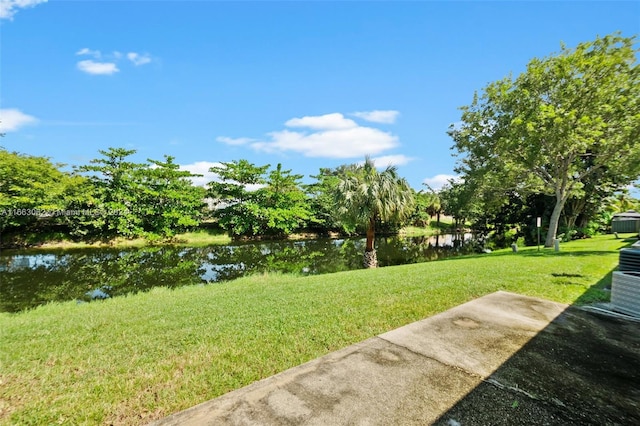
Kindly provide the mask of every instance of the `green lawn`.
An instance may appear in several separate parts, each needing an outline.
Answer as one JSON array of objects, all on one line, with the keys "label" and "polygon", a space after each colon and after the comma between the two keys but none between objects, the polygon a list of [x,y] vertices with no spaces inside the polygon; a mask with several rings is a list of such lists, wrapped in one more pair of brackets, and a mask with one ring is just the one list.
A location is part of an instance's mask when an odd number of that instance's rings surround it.
[{"label": "green lawn", "polygon": [[408,226],[403,228],[399,231],[399,235],[411,237],[416,236],[429,236],[439,234],[455,232],[453,228],[453,221],[452,217],[448,216],[442,216],[439,225],[438,224],[435,219],[431,220],[428,226],[424,227]]},{"label": "green lawn", "polygon": [[609,235],[562,245],[562,251],[523,249],[517,254],[501,251],[486,255],[455,258],[434,262],[306,277],[279,275],[259,275],[222,284],[187,287],[174,290],[160,289],[144,294],[79,305],[74,302],[49,305],[18,314],[0,314],[0,424],[141,424],[191,406],[340,348],[498,290],[505,290],[567,303],[583,303],[608,299],[608,293],[599,290],[610,282],[611,271],[617,265],[619,249],[631,243]]}]

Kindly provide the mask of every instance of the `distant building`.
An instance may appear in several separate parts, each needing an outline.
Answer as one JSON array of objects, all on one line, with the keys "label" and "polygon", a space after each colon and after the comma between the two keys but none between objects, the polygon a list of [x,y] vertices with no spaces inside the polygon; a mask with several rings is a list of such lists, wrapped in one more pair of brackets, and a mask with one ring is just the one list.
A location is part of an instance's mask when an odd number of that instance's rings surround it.
[{"label": "distant building", "polygon": [[632,210],[626,212],[620,213],[614,215],[612,220],[611,227],[612,232],[629,233],[640,232],[640,213]]}]

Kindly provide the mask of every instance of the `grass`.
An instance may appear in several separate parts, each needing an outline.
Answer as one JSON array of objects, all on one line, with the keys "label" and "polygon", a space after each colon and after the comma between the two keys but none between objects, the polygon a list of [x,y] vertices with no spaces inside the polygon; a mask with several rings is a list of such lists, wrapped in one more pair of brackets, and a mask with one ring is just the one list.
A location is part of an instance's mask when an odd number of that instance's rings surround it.
[{"label": "grass", "polygon": [[195,246],[218,245],[230,244],[232,240],[231,239],[226,232],[214,230],[200,230],[176,235],[171,243],[193,247]]},{"label": "grass", "polygon": [[161,245],[166,244],[195,247],[211,245],[222,245],[231,243],[231,239],[224,231],[214,230],[199,230],[175,235],[171,240],[150,241],[144,238],[128,239],[119,237],[108,241],[95,241],[91,242],[81,241],[73,241],[69,237],[62,234],[48,235],[30,238],[25,241],[30,247],[30,249],[50,249],[54,248],[67,249],[112,247],[123,248],[138,248],[153,245]]},{"label": "grass", "polygon": [[142,424],[207,400],[330,352],[498,290],[504,290],[567,303],[586,303],[608,299],[608,294],[602,290],[610,281],[610,273],[619,260],[617,250],[631,243],[609,235],[592,239],[562,244],[562,252],[526,248],[517,253],[498,251],[488,255],[455,258],[434,262],[306,277],[271,274],[248,277],[223,284],[154,290],[148,293],[112,299],[90,304],[54,303],[21,313],[0,315],[0,424]]},{"label": "grass", "polygon": [[410,237],[419,236],[430,236],[438,234],[454,232],[453,225],[453,219],[449,216],[442,216],[440,223],[438,225],[435,219],[430,221],[429,225],[424,227],[408,226],[401,229],[399,233],[401,235]]}]

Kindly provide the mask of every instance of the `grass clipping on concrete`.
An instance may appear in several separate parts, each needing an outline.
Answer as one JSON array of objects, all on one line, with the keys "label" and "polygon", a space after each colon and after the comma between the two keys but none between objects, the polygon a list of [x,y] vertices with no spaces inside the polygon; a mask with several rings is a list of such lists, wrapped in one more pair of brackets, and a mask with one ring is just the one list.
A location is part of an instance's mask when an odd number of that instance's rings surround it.
[{"label": "grass clipping on concrete", "polygon": [[611,272],[618,263],[618,250],[631,244],[610,235],[564,244],[560,253],[528,247],[515,254],[510,251],[417,264],[305,277],[272,274],[249,277],[226,283],[175,289],[157,289],[147,293],[86,304],[54,303],[19,314],[0,314],[0,424],[142,424],[189,407],[330,352],[498,290],[504,290],[566,303],[584,303],[608,299],[608,294],[600,289],[610,282]]}]

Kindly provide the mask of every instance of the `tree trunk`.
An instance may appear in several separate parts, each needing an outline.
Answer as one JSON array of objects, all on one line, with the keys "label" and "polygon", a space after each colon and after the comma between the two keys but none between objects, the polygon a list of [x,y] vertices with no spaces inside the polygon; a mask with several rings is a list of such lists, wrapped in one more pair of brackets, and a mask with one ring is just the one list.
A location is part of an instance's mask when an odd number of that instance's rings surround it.
[{"label": "tree trunk", "polygon": [[374,250],[375,228],[375,217],[374,219],[373,217],[369,219],[369,225],[366,232],[366,251],[372,251]]},{"label": "tree trunk", "polygon": [[365,251],[364,256],[363,262],[363,266],[368,269],[371,268],[377,268],[378,264],[377,259],[377,253],[374,248],[374,250],[370,251]]},{"label": "tree trunk", "polygon": [[560,216],[564,206],[566,200],[566,196],[556,195],[556,203],[553,210],[550,220],[548,231],[545,243],[545,247],[554,247],[554,241],[556,238]]},{"label": "tree trunk", "polygon": [[378,265],[377,260],[377,256],[376,252],[374,248],[375,230],[375,218],[371,217],[369,220],[369,225],[366,232],[366,246],[363,263],[365,268],[376,268]]},{"label": "tree trunk", "polygon": [[577,217],[572,215],[573,216],[569,216],[566,221],[567,221],[567,232],[571,232],[575,227],[575,222],[576,224]]}]

